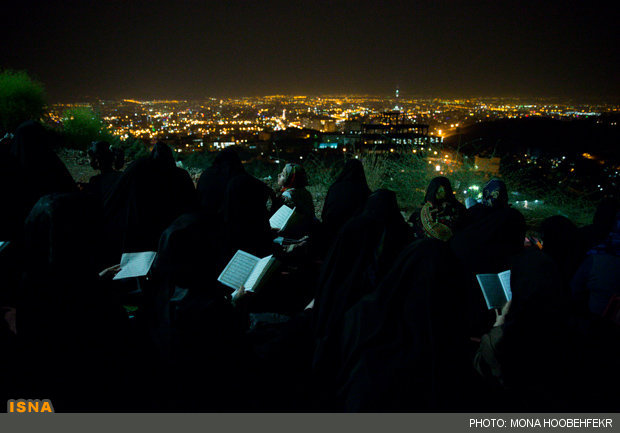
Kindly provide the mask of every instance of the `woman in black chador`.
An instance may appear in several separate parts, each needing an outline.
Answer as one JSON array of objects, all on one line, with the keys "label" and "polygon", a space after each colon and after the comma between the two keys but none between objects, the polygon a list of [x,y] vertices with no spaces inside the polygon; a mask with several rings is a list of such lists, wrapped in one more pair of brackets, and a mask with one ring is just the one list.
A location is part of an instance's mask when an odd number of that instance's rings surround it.
[{"label": "woman in black chador", "polygon": [[446,244],[434,239],[422,239],[405,248],[377,289],[364,297],[346,312],[340,338],[341,369],[335,383],[339,389],[339,400],[343,410],[368,412],[383,411],[413,411],[454,410],[462,407],[464,395],[468,394],[468,381],[471,366],[467,351],[468,338],[463,323],[465,313],[463,285],[466,278]]},{"label": "woman in black chador", "polygon": [[162,233],[177,217],[196,208],[196,192],[190,176],[186,171],[176,166],[171,150],[166,144],[159,142],[154,147],[150,156],[134,161],[125,171],[104,202],[104,222],[106,226],[106,239],[109,243],[109,263],[118,263],[123,252],[155,251]]},{"label": "woman in black chador", "polygon": [[578,319],[570,307],[561,268],[549,257],[541,251],[525,251],[512,260],[510,284],[513,296],[491,329],[482,339],[475,361],[475,366],[481,374],[510,392],[515,401],[510,404],[510,409],[550,411],[569,408],[573,410],[590,410],[603,407],[618,407],[618,385],[617,364],[620,335],[616,326],[596,320]]},{"label": "woman in black chador", "polygon": [[326,196],[321,216],[322,222],[324,242],[326,248],[333,243],[338,232],[343,225],[350,219],[362,211],[367,198],[371,192],[368,186],[362,163],[356,159],[351,159],[346,162],[342,171],[330,187]]},{"label": "woman in black chador", "polygon": [[470,336],[479,337],[493,321],[494,317],[487,307],[481,291],[474,274],[495,273],[503,272],[509,268],[511,257],[521,252],[524,247],[524,243],[526,228],[525,219],[519,211],[513,208],[508,207],[494,210],[487,215],[470,223],[467,227],[454,235],[449,244],[461,264],[470,275],[469,283],[461,289],[468,292]]},{"label": "woman in black chador", "polygon": [[211,166],[203,171],[198,182],[197,189],[201,208],[210,211],[220,211],[223,205],[226,191],[229,181],[235,177],[246,173],[241,161],[233,149],[228,148],[221,151],[215,158]]},{"label": "woman in black chador", "polygon": [[344,225],[322,266],[313,308],[314,316],[313,320],[315,347],[313,369],[325,392],[330,387],[338,366],[338,356],[337,337],[342,327],[344,313],[363,296],[375,289],[392,264],[396,257],[408,241],[408,227],[399,211],[394,191],[380,189],[369,196],[364,211]]},{"label": "woman in black chador", "polygon": [[508,198],[508,194],[506,184],[500,179],[495,178],[488,181],[484,186],[482,192],[482,199],[480,203],[477,203],[466,211],[468,223],[473,223],[487,216],[497,210],[505,209],[509,207]]},{"label": "woman in black chador", "polygon": [[273,250],[273,246],[267,206],[267,202],[272,193],[271,189],[261,181],[249,175],[245,174],[234,177],[228,184],[223,204],[222,216],[225,224],[225,233],[229,250],[229,259],[239,249],[260,257],[268,256]]},{"label": "woman in black chador", "polygon": [[29,376],[21,382],[21,386],[32,386],[36,394],[50,396],[57,410],[97,410],[119,404],[118,389],[124,381],[118,369],[121,356],[129,363],[129,353],[123,343],[126,333],[124,329],[124,317],[110,287],[105,287],[98,277],[98,256],[101,237],[101,204],[92,196],[75,193],[47,195],[40,199],[30,213],[25,223],[24,270],[22,287],[18,297],[17,334],[24,350],[24,362],[33,362],[20,369]]},{"label": "woman in black chador", "polygon": [[47,194],[57,192],[72,192],[77,191],[77,187],[71,175],[64,164],[52,149],[52,135],[39,123],[32,121],[28,121],[19,126],[16,131],[9,152],[18,163],[23,173],[26,190],[26,199],[29,211],[39,198]]},{"label": "woman in black chador", "polygon": [[556,215],[546,219],[541,223],[540,230],[541,238],[544,252],[553,259],[560,269],[567,288],[569,283],[585,256],[586,252],[586,242],[581,238],[581,234],[577,226],[564,216]]},{"label": "woman in black chador", "polygon": [[241,353],[243,337],[243,317],[234,313],[229,297],[231,290],[217,281],[219,275],[227,264],[228,253],[221,215],[213,212],[201,211],[180,216],[165,230],[160,239],[158,253],[152,269],[152,283],[166,296],[173,299],[167,306],[170,312],[169,323],[172,332],[171,359],[176,367],[172,376],[172,392],[179,396],[175,410],[194,411],[239,409],[243,407],[240,402],[239,385],[236,381],[241,381],[244,376],[221,374],[223,370],[247,368],[247,356]]},{"label": "woman in black chador", "polygon": [[422,207],[411,215],[409,221],[413,224],[417,238],[432,238],[447,241],[452,237],[456,230],[460,229],[464,225],[465,219],[465,207],[455,197],[449,180],[445,177],[435,177],[430,183],[427,189]]}]

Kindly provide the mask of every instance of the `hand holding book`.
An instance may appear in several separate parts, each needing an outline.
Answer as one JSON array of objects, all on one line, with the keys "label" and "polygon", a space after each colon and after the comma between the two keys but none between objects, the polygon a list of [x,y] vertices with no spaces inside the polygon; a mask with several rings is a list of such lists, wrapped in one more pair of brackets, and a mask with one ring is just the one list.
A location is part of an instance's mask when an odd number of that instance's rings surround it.
[{"label": "hand holding book", "polygon": [[495,310],[496,316],[496,320],[493,326],[495,327],[500,326],[504,324],[506,315],[508,313],[512,301],[510,299],[503,307],[501,310],[501,314],[497,309]]},{"label": "hand holding book", "polygon": [[251,292],[256,290],[273,270],[276,265],[275,259],[272,255],[262,258],[256,257],[242,250],[238,250],[222,272],[218,278],[218,281],[234,290],[233,296],[236,296],[238,291]]}]

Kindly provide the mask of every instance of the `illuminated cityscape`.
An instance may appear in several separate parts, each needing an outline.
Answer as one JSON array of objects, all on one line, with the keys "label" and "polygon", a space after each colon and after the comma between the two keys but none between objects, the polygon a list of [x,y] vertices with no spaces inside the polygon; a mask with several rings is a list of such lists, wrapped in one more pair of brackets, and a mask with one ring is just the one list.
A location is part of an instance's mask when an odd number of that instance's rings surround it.
[{"label": "illuminated cityscape", "polygon": [[170,145],[182,161],[188,156],[214,152],[233,145],[245,155],[245,162],[258,159],[268,164],[276,164],[286,160],[302,160],[312,153],[322,157],[375,153],[392,154],[411,152],[422,158],[440,175],[449,175],[466,165],[490,176],[502,175],[515,170],[526,170],[525,177],[555,184],[579,195],[603,194],[618,187],[620,164],[615,143],[618,131],[617,121],[620,105],[606,104],[586,104],[548,99],[496,98],[454,99],[406,98],[395,94],[386,98],[371,96],[292,96],[278,95],[259,97],[193,100],[100,100],[87,104],[55,104],[49,110],[49,122],[61,126],[64,111],[79,106],[94,110],[113,134],[121,140],[136,139],[148,149],[160,139]]},{"label": "illuminated cityscape", "polygon": [[319,97],[274,95],[262,97],[226,99],[213,98],[191,101],[169,100],[140,101],[131,99],[116,101],[100,101],[89,104],[57,104],[52,106],[49,113],[51,121],[60,124],[64,110],[77,105],[87,106],[99,113],[115,135],[123,140],[131,136],[148,142],[155,140],[180,140],[184,144],[178,151],[212,150],[232,145],[245,145],[268,140],[271,134],[290,129],[319,131],[324,144],[334,142],[340,147],[347,147],[345,139],[337,140],[334,135],[361,133],[365,124],[379,124],[384,112],[402,112],[402,123],[426,125],[425,135],[429,136],[430,142],[441,142],[444,138],[457,134],[464,128],[473,124],[501,119],[540,117],[562,120],[597,118],[610,113],[617,114],[620,110],[620,105],[593,105],[569,103],[543,99],[532,101],[520,99],[487,98],[483,99],[462,99],[386,98],[367,96],[327,96]]}]

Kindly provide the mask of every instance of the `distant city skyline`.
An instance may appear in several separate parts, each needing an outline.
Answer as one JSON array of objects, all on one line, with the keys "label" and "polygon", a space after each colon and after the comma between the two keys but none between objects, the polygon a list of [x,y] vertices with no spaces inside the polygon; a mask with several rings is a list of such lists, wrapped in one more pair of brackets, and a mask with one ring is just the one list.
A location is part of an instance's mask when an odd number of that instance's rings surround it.
[{"label": "distant city skyline", "polygon": [[0,46],[0,69],[25,70],[45,84],[50,103],[90,99],[198,99],[208,97],[235,97],[286,94],[322,95],[347,94],[393,95],[398,86],[401,97],[553,97],[616,102],[620,97],[617,70],[620,58],[618,48],[618,10],[603,3],[567,1],[438,2],[434,1],[387,2],[299,2],[284,1],[252,2],[232,1],[221,2],[109,1],[75,2],[52,0],[45,2],[14,2],[11,16],[3,24],[3,42]]}]

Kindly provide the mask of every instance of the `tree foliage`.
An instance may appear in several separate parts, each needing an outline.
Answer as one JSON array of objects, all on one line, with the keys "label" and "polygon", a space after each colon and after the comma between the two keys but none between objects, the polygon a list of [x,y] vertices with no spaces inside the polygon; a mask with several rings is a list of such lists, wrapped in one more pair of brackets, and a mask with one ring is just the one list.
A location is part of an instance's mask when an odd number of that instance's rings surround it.
[{"label": "tree foliage", "polygon": [[93,141],[106,141],[114,147],[122,149],[125,156],[125,160],[130,161],[145,156],[149,154],[148,150],[141,140],[132,137],[122,140],[118,137],[112,134],[111,130],[104,122],[101,116],[88,107],[79,107],[66,110],[63,114],[63,132],[65,144],[67,147],[86,151]]},{"label": "tree foliage", "polygon": [[93,141],[103,140],[108,141],[112,140],[112,135],[104,124],[100,116],[88,107],[79,107],[66,110],[63,114],[62,118],[63,132],[65,136],[67,147],[83,150],[87,149]]},{"label": "tree foliage", "polygon": [[17,127],[23,122],[29,120],[39,120],[44,113],[45,103],[45,90],[42,84],[31,77],[25,71],[19,71],[5,70],[0,73],[0,134],[3,135],[8,132],[14,132]]}]

